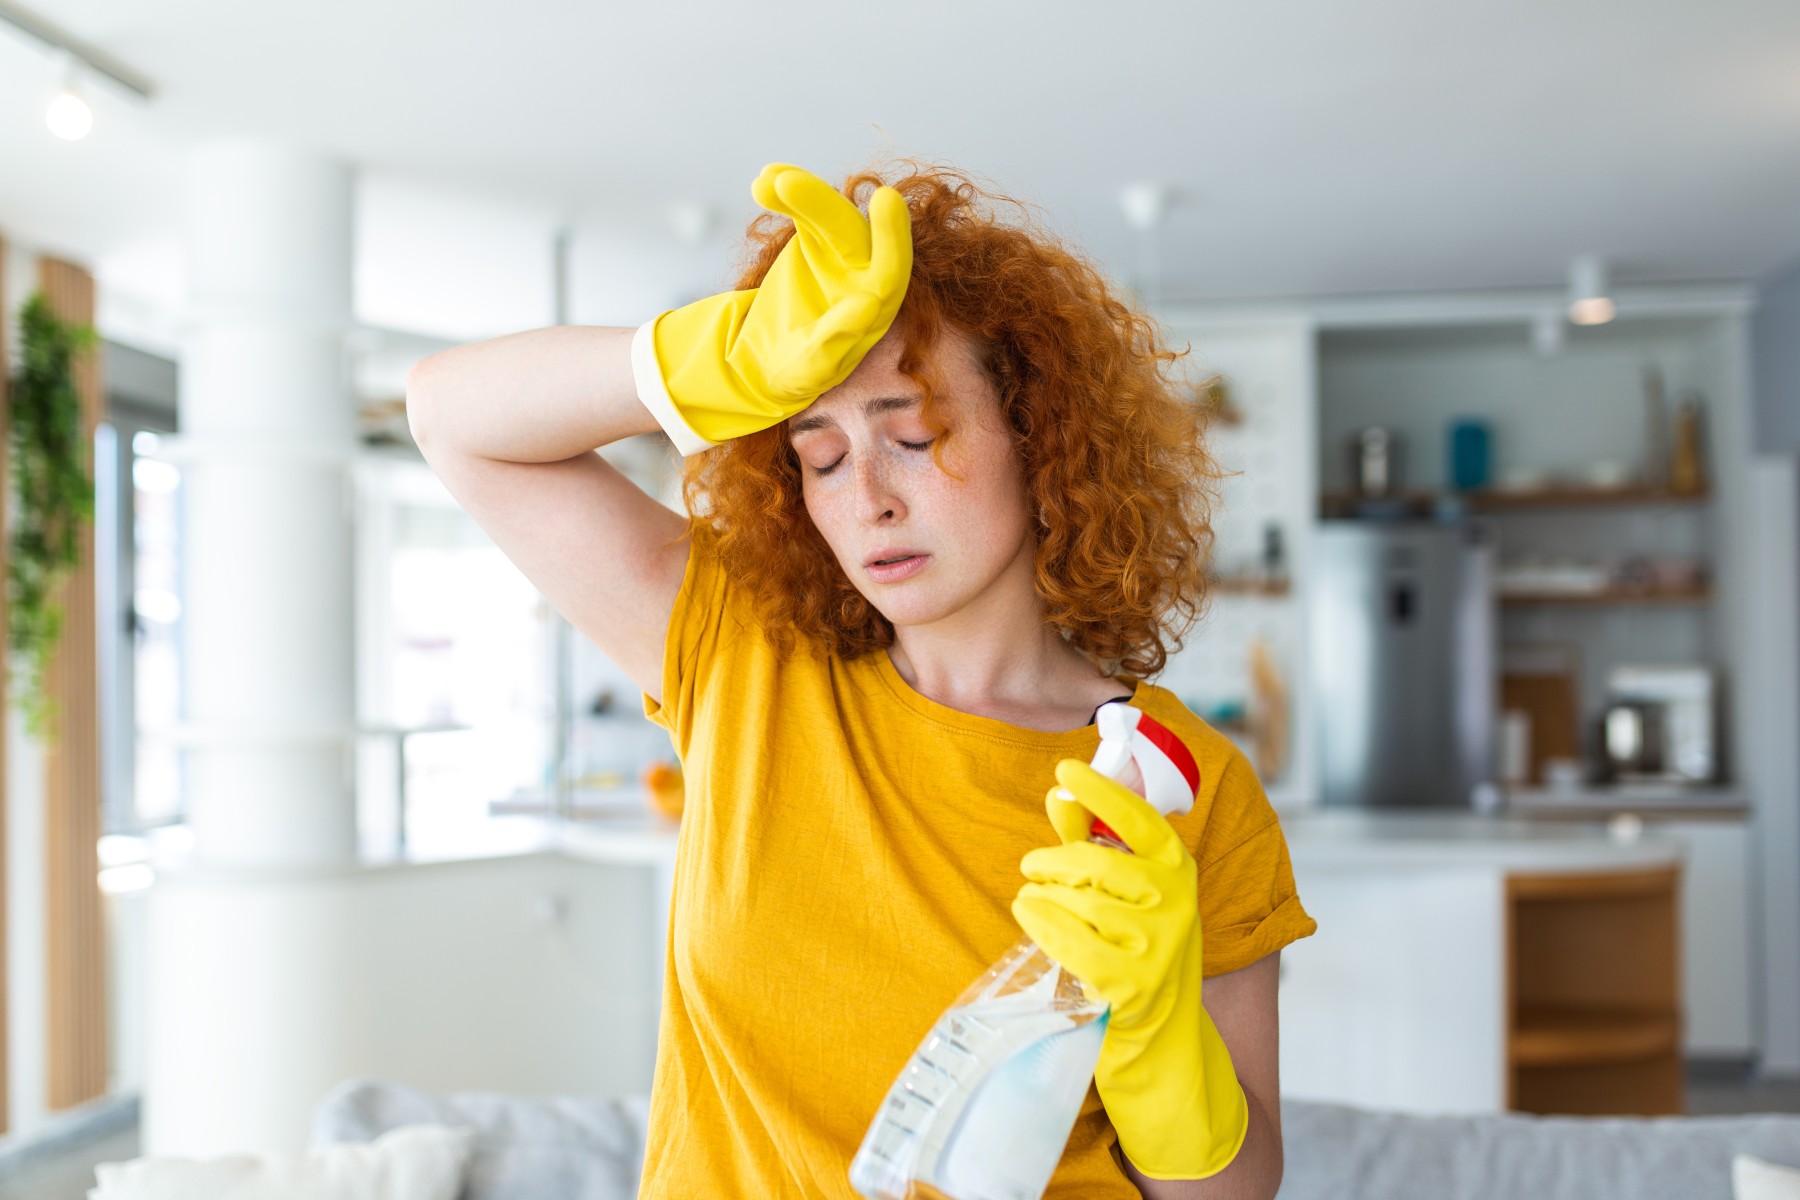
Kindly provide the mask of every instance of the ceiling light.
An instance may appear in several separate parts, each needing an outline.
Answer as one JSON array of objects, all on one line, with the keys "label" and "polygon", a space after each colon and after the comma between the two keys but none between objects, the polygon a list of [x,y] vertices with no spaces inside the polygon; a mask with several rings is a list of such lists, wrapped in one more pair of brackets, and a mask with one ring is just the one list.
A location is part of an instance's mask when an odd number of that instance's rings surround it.
[{"label": "ceiling light", "polygon": [[62,85],[46,109],[45,118],[51,132],[67,140],[77,140],[86,135],[93,126],[93,113],[86,100],[73,87],[73,73],[77,66],[92,77],[109,83],[135,100],[148,101],[152,95],[151,85],[144,78],[104,52],[22,7],[13,0],[0,0],[0,24],[23,34],[57,54]]},{"label": "ceiling light", "polygon": [[72,64],[65,74],[65,82],[46,108],[46,125],[54,135],[68,141],[78,141],[89,133],[93,125],[93,112],[74,86]]},{"label": "ceiling light", "polygon": [[1128,185],[1120,191],[1120,204],[1128,223],[1135,229],[1141,232],[1151,231],[1161,225],[1172,203],[1173,194],[1171,189],[1161,184],[1145,182]]},{"label": "ceiling light", "polygon": [[1569,275],[1569,321],[1581,325],[1597,325],[1609,322],[1616,316],[1616,307],[1609,294],[1608,275],[1604,261],[1597,254],[1584,254],[1576,257],[1571,264]]},{"label": "ceiling light", "polygon": [[1158,236],[1175,198],[1173,188],[1154,182],[1140,182],[1125,186],[1119,193],[1119,203],[1126,220],[1135,232],[1137,264],[1135,288],[1141,302],[1153,310],[1160,309],[1162,302],[1162,259]]}]

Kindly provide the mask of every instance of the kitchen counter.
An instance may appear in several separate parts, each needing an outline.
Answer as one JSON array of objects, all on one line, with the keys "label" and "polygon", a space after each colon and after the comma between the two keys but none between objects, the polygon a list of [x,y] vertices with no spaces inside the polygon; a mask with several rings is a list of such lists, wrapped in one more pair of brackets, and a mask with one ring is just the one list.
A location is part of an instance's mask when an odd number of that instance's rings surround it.
[{"label": "kitchen counter", "polygon": [[[1514,921],[1517,897],[1566,886],[1572,895],[1610,894],[1602,877],[1616,876],[1623,895],[1658,886],[1679,895],[1681,878],[1655,884],[1658,874],[1687,864],[1690,843],[1634,816],[1615,815],[1611,821],[1545,820],[1458,810],[1313,809],[1282,815],[1301,902],[1320,925],[1316,934],[1283,949],[1281,985],[1281,1070],[1285,1094],[1335,1102],[1422,1112],[1499,1112],[1507,1109],[1519,1080],[1512,1044],[1518,983],[1513,966],[1530,951]],[[1560,968],[1634,980],[1656,965],[1651,955],[1620,939],[1615,962],[1584,952],[1556,960]],[[1681,1021],[1674,1010],[1659,1029],[1673,1045]],[[1561,929],[1573,936],[1586,926],[1535,922],[1529,930]],[[1658,927],[1671,936],[1677,908],[1670,901]],[[1583,977],[1575,995],[1595,992],[1601,985]]]},{"label": "kitchen counter", "polygon": [[1646,820],[1744,821],[1751,812],[1748,792],[1728,786],[1701,786],[1649,783],[1632,783],[1617,785],[1587,785],[1563,788],[1513,788],[1506,791],[1503,812],[1531,818],[1604,820],[1621,813],[1637,814]]},{"label": "kitchen counter", "polygon": [[1685,844],[1629,823],[1577,822],[1565,819],[1538,820],[1455,811],[1314,809],[1284,814],[1282,824],[1297,875],[1322,870],[1469,867],[1514,871],[1581,871],[1646,868],[1681,861]]}]

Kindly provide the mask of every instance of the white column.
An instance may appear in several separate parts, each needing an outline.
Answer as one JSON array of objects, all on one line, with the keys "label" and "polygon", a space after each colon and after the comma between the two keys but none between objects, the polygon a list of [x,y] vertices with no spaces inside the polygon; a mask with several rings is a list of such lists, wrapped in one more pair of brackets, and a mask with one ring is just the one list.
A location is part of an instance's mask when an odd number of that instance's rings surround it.
[{"label": "white column", "polygon": [[189,331],[183,348],[178,445],[185,489],[185,669],[189,817],[200,862],[233,867],[330,864],[353,857],[355,835],[349,733],[354,720],[351,498],[347,464],[357,444],[344,341],[351,324],[352,196],[350,168],[341,162],[259,142],[229,141],[202,145],[191,154],[188,197]]},{"label": "white column", "polygon": [[346,163],[267,142],[225,139],[195,147],[187,165],[188,306],[181,364],[179,434],[162,454],[183,469],[184,717],[178,735],[187,750],[186,804],[195,843],[191,862],[161,869],[150,899],[143,1142],[148,1153],[200,1155],[301,1150],[309,1111],[343,1070],[345,1039],[358,993],[341,945],[355,920],[339,887],[355,869],[352,471],[356,438],[345,346],[352,319],[352,177]]}]

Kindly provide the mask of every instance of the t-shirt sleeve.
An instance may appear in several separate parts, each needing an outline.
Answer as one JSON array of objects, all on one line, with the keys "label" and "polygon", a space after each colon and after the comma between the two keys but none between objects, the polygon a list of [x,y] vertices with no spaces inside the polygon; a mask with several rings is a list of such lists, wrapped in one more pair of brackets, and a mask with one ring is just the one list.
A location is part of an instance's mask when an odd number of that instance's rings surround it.
[{"label": "t-shirt sleeve", "polygon": [[1317,930],[1316,922],[1304,911],[1297,893],[1288,847],[1278,818],[1248,760],[1239,750],[1227,758],[1210,806],[1207,826],[1196,857],[1199,869],[1199,896],[1205,976],[1233,972]]},{"label": "t-shirt sleeve", "polygon": [[704,679],[736,623],[729,613],[726,577],[712,543],[711,532],[696,523],[692,528],[687,565],[667,629],[662,670],[660,701],[643,692],[643,713],[652,721],[669,731],[677,755],[685,761],[692,738],[696,696],[704,692]]}]

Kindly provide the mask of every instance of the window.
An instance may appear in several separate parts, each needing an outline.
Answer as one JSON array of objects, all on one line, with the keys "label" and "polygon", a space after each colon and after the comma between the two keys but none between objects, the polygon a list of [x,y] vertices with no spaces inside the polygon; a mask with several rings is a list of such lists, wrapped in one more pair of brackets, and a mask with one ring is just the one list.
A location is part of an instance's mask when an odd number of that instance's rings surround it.
[{"label": "window", "polygon": [[463,840],[499,799],[547,806],[553,773],[556,680],[553,612],[533,586],[457,505],[426,464],[409,456],[370,455],[359,466],[358,560],[359,706],[366,734],[359,758],[362,833],[369,844],[391,843],[397,830],[400,787],[405,786],[406,843],[419,851]]}]

